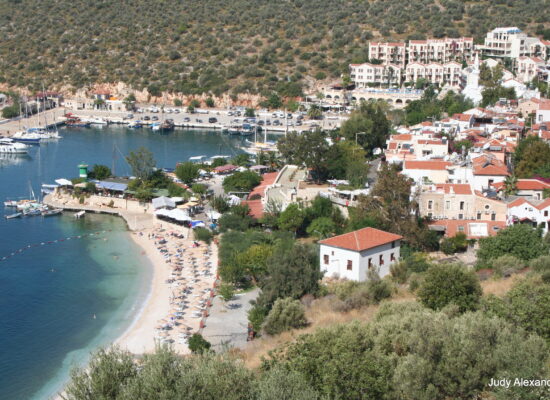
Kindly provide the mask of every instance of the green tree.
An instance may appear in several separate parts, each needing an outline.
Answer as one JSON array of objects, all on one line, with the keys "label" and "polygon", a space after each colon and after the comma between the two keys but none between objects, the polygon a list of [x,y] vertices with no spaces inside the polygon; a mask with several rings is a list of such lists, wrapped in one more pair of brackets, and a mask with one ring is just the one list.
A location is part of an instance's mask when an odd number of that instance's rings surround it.
[{"label": "green tree", "polygon": [[204,339],[202,335],[198,333],[194,333],[190,338],[188,342],[188,346],[192,353],[197,353],[201,354],[209,351],[211,347],[211,343]]},{"label": "green tree", "polygon": [[524,224],[516,224],[508,227],[498,232],[496,236],[480,239],[477,254],[478,259],[481,265],[489,264],[491,259],[495,259],[504,254],[512,255],[523,261],[528,261],[537,257],[548,254],[548,244],[543,241],[541,230]]},{"label": "green tree", "polygon": [[88,174],[88,178],[92,179],[103,180],[110,177],[113,174],[108,166],[95,164],[92,169]]},{"label": "green tree", "polygon": [[185,183],[189,185],[196,179],[199,177],[199,166],[191,162],[185,162],[177,165],[175,172],[178,179]]},{"label": "green tree", "polygon": [[323,114],[322,111],[322,110],[318,105],[312,104],[309,108],[307,114],[310,119],[315,119],[313,120],[321,119]]},{"label": "green tree", "polygon": [[243,171],[241,172],[237,172],[225,178],[222,185],[226,193],[233,192],[248,192],[260,184],[262,180],[261,176],[256,173],[252,171]]},{"label": "green tree", "polygon": [[508,176],[507,176],[504,182],[504,193],[505,197],[506,197],[517,194],[517,184],[518,180],[516,176],[517,175],[510,175]]},{"label": "green tree", "polygon": [[255,112],[254,108],[246,108],[245,113],[244,112],[245,117],[255,117]]},{"label": "green tree", "polygon": [[268,108],[269,109],[280,109],[283,105],[282,101],[280,97],[277,93],[273,92],[268,97],[266,101],[262,103],[264,107]]},{"label": "green tree", "polygon": [[255,390],[255,399],[260,400],[318,400],[319,396],[317,392],[309,386],[302,375],[294,371],[290,371],[284,368],[276,367],[264,373],[256,383]]},{"label": "green tree", "polygon": [[181,107],[183,104],[182,100],[180,99],[174,99],[174,106],[177,107]]},{"label": "green tree", "polygon": [[311,172],[316,181],[321,181],[327,178],[331,154],[331,147],[327,141],[327,135],[323,132],[317,130],[313,132],[304,132],[302,133],[292,132],[281,138],[277,143],[277,147],[280,153],[281,157],[289,163],[301,166],[304,165],[312,170]]},{"label": "green tree", "polygon": [[250,165],[250,160],[249,155],[245,153],[241,153],[241,154],[236,155],[231,161],[233,165],[242,166],[246,166]]},{"label": "green tree", "polygon": [[198,228],[194,228],[193,233],[195,240],[202,241],[208,244],[211,242],[213,236],[211,231],[205,228],[201,227],[196,227]]},{"label": "green tree", "polygon": [[68,400],[107,399],[117,399],[121,393],[123,388],[123,384],[137,375],[138,370],[133,360],[133,355],[126,351],[115,347],[108,349],[101,349],[92,355],[91,359],[87,367],[81,368],[76,368],[71,371],[71,380],[64,390],[63,399]]},{"label": "green tree", "polygon": [[205,103],[207,107],[212,108],[215,106],[214,99],[213,101],[212,97],[208,97],[205,101]]},{"label": "green tree", "polygon": [[276,300],[265,321],[264,328],[265,332],[271,335],[278,334],[287,330],[301,328],[307,326],[307,321],[304,308],[300,301],[289,298],[285,298]]},{"label": "green tree", "polygon": [[136,100],[136,98],[134,94],[132,93],[125,97],[123,101],[123,102],[125,106],[128,111],[132,110],[135,104]]},{"label": "green tree", "polygon": [[424,279],[418,291],[418,296],[423,305],[435,310],[439,310],[450,304],[456,305],[461,312],[475,310],[478,306],[482,294],[482,290],[477,277],[473,272],[467,270],[466,266],[459,264],[435,264],[430,267],[425,274]]},{"label": "green tree", "polygon": [[[361,145],[368,153],[372,153],[374,148],[381,148],[385,143],[389,135],[390,129],[390,122],[388,121],[384,112],[379,104],[371,102],[362,102],[359,106],[342,125],[340,132],[347,140],[356,142]],[[361,135],[356,135],[359,133],[365,133]]]},{"label": "green tree", "polygon": [[504,98],[509,100],[513,100],[517,98],[516,93],[514,88],[505,88],[501,86],[497,86],[493,88],[490,87],[486,88],[482,91],[482,100],[480,106],[485,107],[495,104],[499,99]]},{"label": "green tree", "polygon": [[132,170],[132,174],[137,178],[143,180],[147,180],[151,176],[156,165],[153,155],[148,149],[144,147],[140,147],[135,151],[130,152],[126,159]]},{"label": "green tree", "polygon": [[222,196],[215,196],[211,199],[210,203],[211,207],[218,212],[223,214],[224,213],[229,210],[230,206],[226,199]]},{"label": "green tree", "polygon": [[526,142],[524,146],[522,146],[516,150],[517,156],[514,157],[515,165],[515,175],[520,178],[532,178],[541,167],[550,165],[550,145],[539,139],[526,139],[521,142]]},{"label": "green tree", "polygon": [[323,239],[332,236],[336,231],[336,227],[334,223],[331,218],[327,217],[320,217],[313,220],[306,230],[309,236],[313,236],[319,239]]},{"label": "green tree", "polygon": [[304,221],[305,214],[298,204],[292,202],[280,215],[278,221],[278,225],[280,229],[290,231],[296,234],[297,230],[301,227]]},{"label": "green tree", "polygon": [[227,302],[233,299],[235,294],[235,289],[233,285],[229,283],[222,283],[218,289],[218,293],[222,298],[225,302]]},{"label": "green tree", "polygon": [[250,277],[253,283],[257,284],[261,277],[265,275],[267,271],[267,262],[273,253],[273,246],[269,244],[263,243],[261,244],[255,244],[251,246],[246,250],[236,255],[235,259],[236,263],[243,271],[243,273]]},{"label": "green tree", "polygon": [[18,102],[13,102],[15,103],[10,106],[4,107],[2,110],[2,118],[9,119],[14,118],[20,115],[20,106]]}]

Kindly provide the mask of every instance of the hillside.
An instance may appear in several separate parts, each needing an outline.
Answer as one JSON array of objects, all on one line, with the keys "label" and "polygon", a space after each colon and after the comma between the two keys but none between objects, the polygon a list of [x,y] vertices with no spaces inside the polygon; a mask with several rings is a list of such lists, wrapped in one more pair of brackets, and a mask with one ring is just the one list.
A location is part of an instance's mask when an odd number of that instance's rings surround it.
[{"label": "hillside", "polygon": [[488,30],[498,26],[518,26],[533,34],[543,34],[550,18],[547,0],[489,0],[475,1],[443,0],[309,0],[291,0],[276,2],[269,0],[247,0],[145,1],[99,0],[92,2],[81,0],[0,0],[0,82],[15,87],[41,88],[42,83],[51,88],[67,85],[77,88],[93,83],[124,82],[138,89],[148,88],[152,95],[165,91],[177,91],[185,94],[214,93],[267,93],[270,89],[289,96],[300,94],[301,88],[308,80],[336,78],[346,71],[348,63],[367,61],[367,41],[372,38],[398,39],[468,35],[480,40]]}]

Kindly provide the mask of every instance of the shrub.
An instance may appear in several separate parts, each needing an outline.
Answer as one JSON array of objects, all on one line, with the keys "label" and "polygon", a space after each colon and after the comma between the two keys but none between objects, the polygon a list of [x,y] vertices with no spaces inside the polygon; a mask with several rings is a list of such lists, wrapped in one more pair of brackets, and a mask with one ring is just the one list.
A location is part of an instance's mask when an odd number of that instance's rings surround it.
[{"label": "shrub", "polygon": [[383,280],[375,273],[369,273],[368,280],[364,282],[348,281],[343,281],[330,284],[327,289],[330,293],[334,293],[343,302],[336,306],[340,311],[344,312],[353,309],[357,309],[379,303],[383,300],[391,297],[393,290],[392,286],[387,280]]},{"label": "shrub", "polygon": [[222,283],[219,288],[218,293],[223,299],[225,302],[229,301],[233,298],[235,293],[235,289],[233,285],[228,283]]},{"label": "shrub", "polygon": [[544,255],[530,261],[529,266],[536,272],[542,273],[549,272],[550,272],[550,256],[548,255]]},{"label": "shrub", "polygon": [[196,353],[201,354],[208,351],[211,347],[211,343],[204,339],[202,335],[198,333],[194,333],[190,338],[188,342],[188,346],[192,353]]},{"label": "shrub", "polygon": [[208,244],[211,242],[213,235],[211,231],[205,228],[202,227],[198,227],[193,230],[195,240],[197,240],[202,241]]},{"label": "shrub", "polygon": [[524,263],[519,259],[513,255],[505,254],[491,261],[493,269],[498,276],[509,276],[513,273],[523,268]]},{"label": "shrub", "polygon": [[476,309],[482,294],[482,290],[478,278],[472,271],[468,271],[466,266],[459,264],[437,264],[430,267],[425,274],[424,280],[418,291],[418,296],[423,305],[437,311],[450,304],[456,304],[462,312]]},{"label": "shrub", "polygon": [[466,251],[468,246],[467,237],[464,233],[460,232],[453,237],[444,238],[441,243],[440,248],[445,254],[450,255],[458,252],[462,252]]},{"label": "shrub", "polygon": [[267,308],[257,304],[255,304],[248,312],[248,319],[252,327],[255,332],[260,332],[263,324],[265,320],[268,313]]},{"label": "shrub", "polygon": [[276,300],[265,321],[264,328],[265,332],[271,335],[277,334],[290,329],[303,327],[307,325],[307,321],[305,317],[305,311],[303,305],[297,300],[290,298]]},{"label": "shrub", "polygon": [[259,185],[262,180],[261,176],[256,173],[252,171],[243,171],[241,172],[236,172],[230,176],[224,179],[223,183],[223,187],[226,193],[231,192],[248,192],[258,185]]}]

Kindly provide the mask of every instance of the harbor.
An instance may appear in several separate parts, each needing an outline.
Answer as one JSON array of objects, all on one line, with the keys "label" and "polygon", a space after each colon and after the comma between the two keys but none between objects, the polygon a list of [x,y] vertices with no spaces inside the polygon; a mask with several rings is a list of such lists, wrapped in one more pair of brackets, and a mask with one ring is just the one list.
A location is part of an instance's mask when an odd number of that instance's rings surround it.
[{"label": "harbor", "polygon": [[[47,194],[43,202],[64,210],[60,215],[49,217],[22,217],[9,220],[4,217],[15,212],[13,207],[1,207],[0,232],[10,240],[0,241],[0,257],[17,254],[0,263],[0,278],[4,283],[0,301],[0,319],[4,328],[0,334],[0,350],[4,356],[0,363],[0,398],[42,400],[57,392],[67,379],[72,366],[85,364],[91,351],[112,342],[125,343],[139,354],[153,346],[155,335],[184,349],[187,329],[181,325],[170,327],[173,308],[181,308],[183,300],[192,302],[182,323],[197,331],[202,317],[193,318],[208,302],[214,277],[212,270],[202,271],[208,262],[216,266],[214,247],[205,255],[206,246],[194,247],[186,229],[175,231],[168,222],[157,222],[153,214],[129,210],[51,201]],[[211,130],[175,130],[169,135],[158,135],[147,129],[132,129],[114,124],[109,126],[84,128],[60,127],[59,132],[63,139],[51,141],[39,146],[29,146],[28,155],[0,154],[0,201],[29,199],[29,182],[37,196],[43,184],[52,185],[61,177],[78,176],[77,166],[83,161],[111,166],[117,175],[129,176],[131,171],[123,159],[129,152],[144,145],[152,151],[158,166],[170,168],[199,154],[209,158],[221,154],[232,157],[241,152],[242,138]],[[189,286],[177,278],[188,276],[194,279],[194,260],[201,284],[193,294],[179,293]],[[181,276],[170,277],[179,259],[174,246],[183,247]],[[188,295],[170,306],[171,292],[178,296]],[[169,235],[173,231],[185,235],[185,239]],[[167,322],[158,331],[159,320],[167,318]],[[79,219],[75,215],[79,210],[85,212]],[[164,256],[172,253],[170,265]],[[156,270],[153,259],[162,263]],[[167,253],[161,251],[164,239]],[[176,279],[169,284],[166,279]]]}]

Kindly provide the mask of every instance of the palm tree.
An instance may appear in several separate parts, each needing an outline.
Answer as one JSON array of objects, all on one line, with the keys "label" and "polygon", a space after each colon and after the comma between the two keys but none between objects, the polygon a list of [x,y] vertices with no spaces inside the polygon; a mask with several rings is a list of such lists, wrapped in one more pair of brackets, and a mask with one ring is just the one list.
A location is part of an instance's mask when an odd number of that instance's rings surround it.
[{"label": "palm tree", "polygon": [[259,153],[257,153],[256,159],[256,163],[259,165],[267,165],[268,161],[268,157],[266,153],[262,150],[261,149]]},{"label": "palm tree", "polygon": [[280,161],[277,155],[274,151],[271,151],[267,153],[267,158],[268,164],[271,170],[278,168],[280,165]]},{"label": "palm tree", "polygon": [[513,174],[508,176],[505,180],[504,185],[504,193],[505,197],[509,197],[508,196],[517,194],[517,184],[518,180],[516,176]]}]

